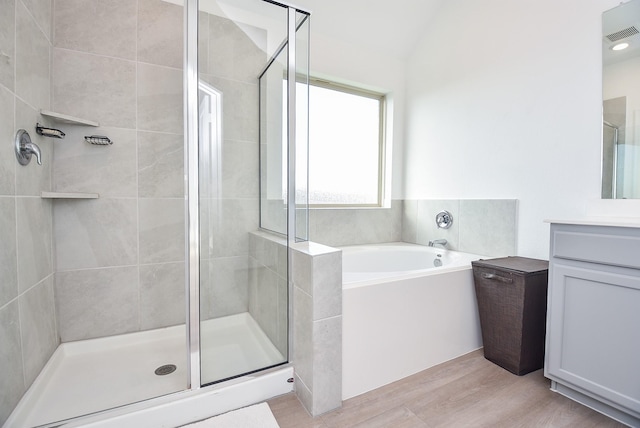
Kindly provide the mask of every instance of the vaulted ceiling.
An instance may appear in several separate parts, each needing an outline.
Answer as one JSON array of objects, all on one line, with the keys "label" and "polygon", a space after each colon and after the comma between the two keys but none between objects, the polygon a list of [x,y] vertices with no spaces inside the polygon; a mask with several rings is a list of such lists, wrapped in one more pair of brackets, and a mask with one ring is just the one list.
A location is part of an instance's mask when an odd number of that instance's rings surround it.
[{"label": "vaulted ceiling", "polygon": [[444,0],[395,0],[391,1],[373,0],[295,0],[294,5],[312,12],[311,28],[313,33],[320,33],[328,37],[340,39],[344,42],[367,48],[382,50],[404,60],[410,54],[423,31],[433,18]]}]

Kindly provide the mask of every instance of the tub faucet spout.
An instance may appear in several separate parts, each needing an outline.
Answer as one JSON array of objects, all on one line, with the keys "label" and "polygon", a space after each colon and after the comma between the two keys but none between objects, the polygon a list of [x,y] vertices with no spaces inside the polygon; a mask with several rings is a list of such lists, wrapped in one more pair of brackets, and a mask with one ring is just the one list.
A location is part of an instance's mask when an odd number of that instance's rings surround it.
[{"label": "tub faucet spout", "polygon": [[431,240],[428,242],[428,246],[433,247],[437,246],[438,245],[443,246],[441,247],[446,248],[447,242],[447,240],[445,239],[438,239],[436,240]]}]

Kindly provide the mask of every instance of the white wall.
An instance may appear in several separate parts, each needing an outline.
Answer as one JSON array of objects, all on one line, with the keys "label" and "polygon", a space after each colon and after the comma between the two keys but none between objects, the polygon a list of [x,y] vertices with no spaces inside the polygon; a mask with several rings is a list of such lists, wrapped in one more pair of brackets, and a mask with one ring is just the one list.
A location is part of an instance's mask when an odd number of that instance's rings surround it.
[{"label": "white wall", "polygon": [[614,205],[621,216],[640,215],[637,204],[627,201],[600,202],[601,73],[601,13],[617,4],[619,0],[540,0],[536,1],[490,0],[479,2],[468,0],[452,0],[444,3],[408,62],[405,149],[405,199],[514,198],[520,200],[517,253],[524,256],[548,258],[548,225],[542,221],[548,218],[567,218],[608,212]]}]

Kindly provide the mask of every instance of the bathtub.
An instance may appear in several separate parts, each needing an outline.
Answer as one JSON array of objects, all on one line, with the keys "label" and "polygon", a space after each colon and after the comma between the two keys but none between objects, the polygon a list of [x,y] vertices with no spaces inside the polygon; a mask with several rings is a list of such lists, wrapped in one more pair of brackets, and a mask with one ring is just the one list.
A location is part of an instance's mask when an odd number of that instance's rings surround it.
[{"label": "bathtub", "polygon": [[484,256],[404,243],[390,244],[353,246],[342,247],[343,255],[343,399],[347,399],[403,378],[482,347],[481,334],[470,262]]}]

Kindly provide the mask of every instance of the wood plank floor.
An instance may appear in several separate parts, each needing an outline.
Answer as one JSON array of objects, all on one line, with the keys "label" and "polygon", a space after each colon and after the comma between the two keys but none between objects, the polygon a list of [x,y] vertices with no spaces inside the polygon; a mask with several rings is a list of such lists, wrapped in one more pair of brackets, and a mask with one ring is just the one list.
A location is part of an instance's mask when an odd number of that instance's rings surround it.
[{"label": "wood plank floor", "polygon": [[516,376],[485,359],[481,350],[479,350],[372,391],[345,401],[342,408],[314,418],[309,415],[294,395],[290,394],[272,399],[268,403],[281,428],[326,428],[359,427],[375,428],[380,427],[409,428],[460,427],[606,427],[624,427],[622,424],[549,390],[550,381],[544,378],[542,370],[522,376]]}]

